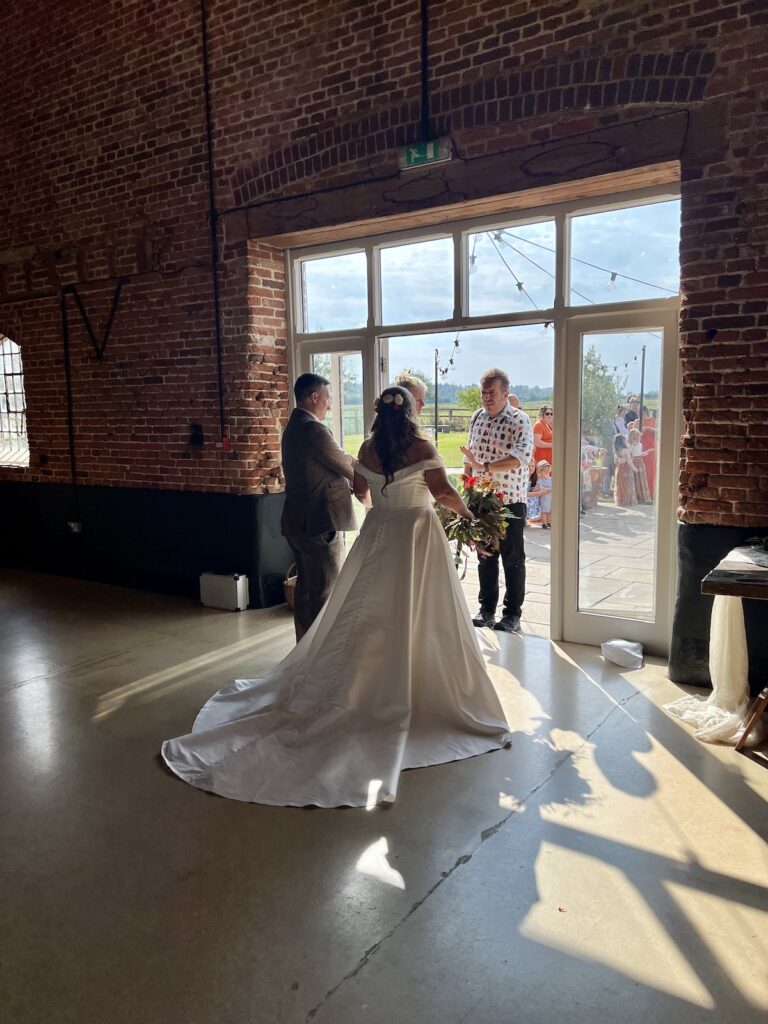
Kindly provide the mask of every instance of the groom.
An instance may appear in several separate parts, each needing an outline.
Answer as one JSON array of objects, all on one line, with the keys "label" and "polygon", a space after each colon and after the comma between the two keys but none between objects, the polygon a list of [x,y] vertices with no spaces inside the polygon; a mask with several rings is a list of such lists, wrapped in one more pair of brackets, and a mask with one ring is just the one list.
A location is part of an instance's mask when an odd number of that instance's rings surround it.
[{"label": "groom", "polygon": [[[485,372],[480,379],[482,408],[473,415],[470,425],[468,446],[460,448],[465,458],[465,473],[472,472],[491,477],[496,491],[503,495],[503,502],[514,518],[508,521],[507,531],[499,551],[479,557],[478,564],[480,610],[472,621],[476,627],[490,626],[506,633],[519,633],[526,578],[524,536],[530,461],[533,449],[533,436],[530,418],[520,409],[509,404],[509,378],[503,370],[494,368]],[[495,616],[499,595],[499,557],[502,562],[505,579],[505,591],[502,618],[496,623]]]},{"label": "groom", "polygon": [[297,643],[309,629],[328,597],[341,568],[343,551],[341,531],[356,529],[350,489],[353,478],[352,458],[339,447],[323,421],[331,406],[331,392],[328,380],[316,374],[306,373],[298,377],[294,386],[296,406],[289,419],[281,441],[283,474],[285,478],[285,501],[280,529],[293,551],[297,568],[297,582],[294,600],[294,619]]}]

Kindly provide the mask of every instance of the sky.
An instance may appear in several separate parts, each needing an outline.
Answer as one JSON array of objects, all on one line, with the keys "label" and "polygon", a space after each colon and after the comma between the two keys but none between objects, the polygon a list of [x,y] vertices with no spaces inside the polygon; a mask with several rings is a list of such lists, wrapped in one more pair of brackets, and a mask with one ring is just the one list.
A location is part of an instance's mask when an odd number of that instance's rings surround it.
[{"label": "sky", "polygon": [[[679,200],[575,217],[571,222],[571,305],[582,307],[594,303],[666,297],[678,294]],[[469,261],[469,315],[487,315],[551,308],[554,300],[555,230],[552,220],[469,234],[467,241]],[[393,338],[390,342],[390,376],[405,368],[420,369],[432,378],[436,346],[442,367],[454,353],[454,365],[441,380],[457,384],[476,383],[482,371],[497,364],[507,370],[513,383],[550,387],[553,376],[553,329],[542,324],[462,333],[459,351],[453,351],[455,332]],[[388,325],[448,319],[453,314],[453,247],[450,237],[381,248],[382,322]],[[306,330],[330,332],[364,326],[367,318],[365,253],[352,253],[304,262]],[[629,391],[640,390],[640,350],[646,346],[645,392],[659,388],[660,338],[644,331],[630,334],[596,335],[585,338],[585,348],[592,343],[609,366],[617,365]]]}]

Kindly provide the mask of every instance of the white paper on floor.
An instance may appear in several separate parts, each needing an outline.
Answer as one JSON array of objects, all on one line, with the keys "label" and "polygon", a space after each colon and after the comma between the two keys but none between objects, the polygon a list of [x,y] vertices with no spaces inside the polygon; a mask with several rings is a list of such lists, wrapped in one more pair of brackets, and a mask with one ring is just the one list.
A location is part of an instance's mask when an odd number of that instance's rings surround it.
[{"label": "white paper on floor", "polygon": [[641,643],[618,639],[613,639],[601,644],[601,651],[605,659],[623,667],[632,668],[641,668],[643,663],[643,648]]}]

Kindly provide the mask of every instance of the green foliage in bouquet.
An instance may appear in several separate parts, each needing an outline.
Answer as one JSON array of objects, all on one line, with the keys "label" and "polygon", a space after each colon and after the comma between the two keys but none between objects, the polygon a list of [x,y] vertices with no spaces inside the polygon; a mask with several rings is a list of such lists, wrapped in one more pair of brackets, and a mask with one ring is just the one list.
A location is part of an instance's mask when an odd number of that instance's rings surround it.
[{"label": "green foliage in bouquet", "polygon": [[463,475],[458,488],[467,506],[476,515],[474,520],[465,519],[441,505],[436,506],[436,511],[449,542],[456,544],[454,560],[458,569],[464,548],[477,548],[492,552],[497,552],[506,534],[508,523],[514,515],[504,506],[502,495],[494,489],[493,481],[489,478]]}]

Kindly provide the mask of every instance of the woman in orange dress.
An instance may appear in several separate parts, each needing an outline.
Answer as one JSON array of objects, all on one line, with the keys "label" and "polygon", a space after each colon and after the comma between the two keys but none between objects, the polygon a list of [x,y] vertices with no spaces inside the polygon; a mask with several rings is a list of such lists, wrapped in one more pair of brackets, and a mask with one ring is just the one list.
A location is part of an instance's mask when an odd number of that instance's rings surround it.
[{"label": "woman in orange dress", "polygon": [[656,456],[656,420],[650,416],[648,408],[644,405],[642,411],[642,437],[643,461],[645,465],[648,487],[651,499],[655,498]]},{"label": "woman in orange dress", "polygon": [[553,420],[554,412],[551,406],[545,405],[540,408],[537,421],[533,426],[533,436],[534,446],[533,459],[536,464],[540,461],[545,460],[552,466],[553,430]]}]

